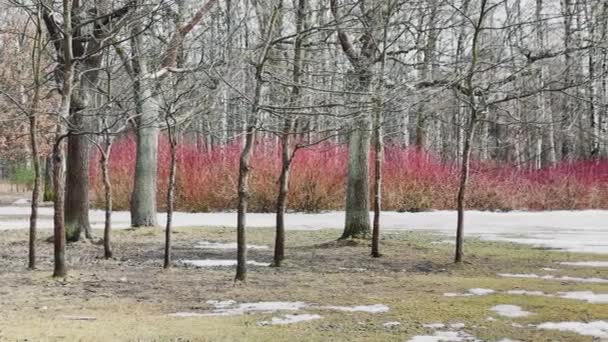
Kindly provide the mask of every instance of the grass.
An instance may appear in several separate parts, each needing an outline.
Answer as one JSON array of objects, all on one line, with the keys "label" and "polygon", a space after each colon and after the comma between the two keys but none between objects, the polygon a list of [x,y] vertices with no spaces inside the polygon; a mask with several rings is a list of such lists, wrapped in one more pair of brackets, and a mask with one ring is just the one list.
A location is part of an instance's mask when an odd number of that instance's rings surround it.
[{"label": "grass", "polygon": [[[608,260],[608,256],[549,251],[514,244],[467,240],[466,250],[468,263],[457,265],[451,263],[452,245],[430,243],[444,238],[432,234],[407,232],[385,232],[382,243],[383,258],[369,258],[369,240],[337,241],[339,231],[288,232],[288,260],[284,268],[250,268],[248,284],[233,286],[233,270],[229,268],[201,269],[177,266],[167,272],[161,269],[163,233],[159,228],[115,231],[116,260],[103,260],[101,246],[89,243],[77,243],[69,246],[70,277],[61,280],[51,279],[51,245],[42,241],[48,236],[40,235],[40,266],[38,271],[25,271],[26,232],[5,230],[0,236],[0,340],[55,341],[395,341],[407,341],[410,336],[433,333],[423,323],[466,323],[466,331],[484,341],[495,341],[505,337],[527,341],[591,341],[592,338],[571,333],[512,327],[512,322],[524,325],[552,321],[583,321],[608,319],[608,306],[566,299],[498,294],[483,296],[447,298],[442,295],[446,292],[462,292],[475,287],[489,288],[499,291],[516,289],[541,290],[550,293],[562,291],[589,290],[598,293],[608,293],[608,285],[525,279],[498,278],[495,273],[529,273],[608,278],[608,270],[559,266],[555,262],[570,260]],[[327,305],[387,304],[391,311],[378,314],[337,312],[311,309],[303,311],[321,314],[324,319],[281,326],[258,326],[257,322],[267,320],[279,314],[253,314],[240,316],[179,318],[167,317],[168,313],[183,311],[203,312],[211,308],[205,301],[231,299],[241,302],[270,301],[302,301]],[[177,228],[174,238],[176,259],[217,258],[233,258],[234,251],[197,249],[192,246],[199,240],[234,241],[234,230],[226,228]],[[497,304],[515,304],[535,315],[514,319],[501,318],[487,309]],[[272,245],[273,234],[271,229],[249,229],[249,243]],[[250,259],[269,262],[272,256],[272,250],[250,250]],[[91,316],[93,321],[69,321],[64,316]],[[391,321],[401,321],[400,327],[388,329],[381,324]],[[557,272],[541,272],[542,267],[557,267]],[[497,321],[486,321],[487,316],[495,317]]]}]

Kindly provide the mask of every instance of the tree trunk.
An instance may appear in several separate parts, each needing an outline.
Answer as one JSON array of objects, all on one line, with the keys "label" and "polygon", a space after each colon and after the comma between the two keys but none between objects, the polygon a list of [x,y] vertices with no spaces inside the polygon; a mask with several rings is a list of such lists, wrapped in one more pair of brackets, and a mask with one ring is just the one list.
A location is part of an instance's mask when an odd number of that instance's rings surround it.
[{"label": "tree trunk", "polygon": [[476,111],[477,110],[473,109],[471,115],[470,121],[466,129],[463,150],[462,161],[457,199],[457,230],[456,243],[455,262],[458,263],[462,262],[463,258],[464,232],[464,218],[465,200],[466,188],[468,180],[470,163],[471,145],[477,122]]},{"label": "tree trunk", "polygon": [[380,221],[382,192],[382,175],[383,153],[382,130],[382,102],[380,99],[375,106],[377,106],[375,116],[375,154],[374,167],[375,171],[374,180],[374,207],[373,228],[371,253],[372,257],[381,257],[379,244],[380,236]]},{"label": "tree trunk", "polygon": [[104,188],[104,203],[105,211],[104,234],[104,258],[109,259],[113,257],[111,242],[112,209],[113,197],[108,165],[111,149],[111,137],[106,137],[105,145],[101,153],[100,166],[101,166]]},{"label": "tree trunk", "polygon": [[[276,216],[276,230],[274,256],[274,267],[280,267],[285,255],[285,235],[284,216],[287,205],[287,199],[289,188],[289,180],[291,164],[295,153],[291,146],[291,136],[294,126],[294,120],[290,113],[285,113],[286,117],[284,121],[283,133],[281,138],[282,156],[282,166],[279,181],[279,188],[277,197]],[[301,34],[303,28],[306,5],[306,0],[299,0],[296,15],[296,34],[294,46],[293,68],[292,79],[293,84],[291,91],[289,102],[289,107],[294,107],[298,105],[300,98],[300,88],[302,49],[303,38]]]},{"label": "tree trunk", "polygon": [[279,181],[279,190],[277,198],[276,221],[276,229],[274,253],[274,267],[280,267],[285,255],[284,248],[285,250],[285,231],[284,218],[287,202],[287,198],[289,187],[289,181],[291,161],[293,156],[290,151],[289,133],[283,135],[282,148],[282,166]]},{"label": "tree trunk", "polygon": [[171,118],[167,118],[167,126],[168,137],[170,144],[170,153],[171,157],[170,166],[170,170],[167,193],[167,211],[166,216],[165,239],[165,243],[164,268],[166,269],[170,268],[172,263],[171,250],[171,244],[172,222],[175,198],[176,169],[177,161],[176,146],[177,142],[174,130],[175,121]]},{"label": "tree trunk", "polygon": [[[135,96],[139,116],[137,122],[137,146],[133,189],[130,209],[132,227],[157,226],[157,205],[156,198],[157,186],[158,140],[159,130],[158,126],[159,104],[152,91],[154,84],[153,80],[144,81],[136,80],[134,84]],[[133,70],[136,76],[148,75],[148,71],[142,47],[141,37],[138,35],[132,39],[133,55]]]},{"label": "tree trunk", "polygon": [[38,210],[40,198],[41,182],[41,169],[37,135],[37,119],[40,94],[40,78],[41,56],[42,51],[41,44],[41,11],[38,7],[37,27],[33,42],[32,55],[32,60],[34,84],[34,93],[30,108],[29,119],[29,129],[32,164],[34,171],[34,182],[32,192],[30,221],[29,234],[28,268],[32,270],[36,268],[36,243]]},{"label": "tree trunk", "polygon": [[349,136],[347,187],[346,194],[346,218],[345,227],[341,239],[352,238],[364,238],[370,236],[369,197],[369,184],[368,186],[369,172],[370,126],[368,115],[364,115],[355,122],[355,126]]},{"label": "tree trunk", "polygon": [[44,180],[44,186],[43,201],[45,202],[54,201],[53,178],[53,159],[52,153],[45,157]]},{"label": "tree trunk", "polygon": [[34,98],[32,107],[35,108],[30,115],[29,119],[30,123],[30,139],[32,158],[32,163],[34,170],[34,181],[32,193],[31,206],[29,233],[29,244],[28,267],[30,269],[35,269],[36,265],[36,248],[35,244],[37,232],[37,224],[39,200],[40,200],[41,177],[39,157],[37,135],[37,120],[36,116],[38,91],[36,89]]},{"label": "tree trunk", "polygon": [[70,135],[68,139],[67,147],[66,180],[65,184],[66,188],[65,201],[65,224],[67,240],[71,242],[80,240],[82,238],[91,238],[89,218],[89,195],[88,191],[89,187],[89,138],[84,135]]},{"label": "tree trunk", "polygon": [[239,165],[238,188],[237,228],[237,267],[235,281],[245,282],[247,277],[247,269],[246,265],[247,261],[246,230],[246,218],[249,196],[249,179],[251,168],[251,159],[254,141],[255,141],[255,118],[251,118],[252,122],[247,128],[244,147],[241,153]]},{"label": "tree trunk", "polygon": [[55,144],[53,151],[53,180],[55,192],[54,209],[54,270],[53,277],[65,277],[67,274],[67,270],[65,258],[66,236],[65,232],[64,205],[64,196],[65,192],[64,185],[63,154],[61,142],[62,137],[59,137]]}]

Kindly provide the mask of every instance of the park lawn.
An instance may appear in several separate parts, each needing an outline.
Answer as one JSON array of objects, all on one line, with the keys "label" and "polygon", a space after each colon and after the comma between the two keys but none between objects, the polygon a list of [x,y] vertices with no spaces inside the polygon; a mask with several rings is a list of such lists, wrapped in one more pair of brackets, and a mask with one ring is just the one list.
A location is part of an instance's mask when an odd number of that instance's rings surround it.
[{"label": "park lawn", "polygon": [[[608,294],[608,284],[583,283],[557,280],[501,278],[496,273],[523,273],[590,278],[608,278],[608,269],[561,266],[558,261],[608,260],[608,255],[591,255],[535,249],[528,246],[468,239],[465,250],[467,263],[452,265],[453,246],[444,242],[446,237],[420,232],[384,232],[382,243],[382,259],[369,258],[369,240],[337,241],[340,231],[332,230],[287,232],[287,261],[284,267],[250,267],[248,283],[234,286],[232,267],[214,268],[186,267],[178,261],[185,259],[234,259],[235,250],[214,250],[194,248],[197,241],[234,241],[235,231],[229,228],[178,228],[174,235],[174,269],[162,271],[163,229],[146,229],[114,231],[115,260],[102,260],[102,246],[88,242],[73,243],[67,248],[71,274],[65,279],[52,279],[52,246],[47,241],[50,231],[41,231],[39,239],[39,268],[35,271],[25,271],[27,238],[25,230],[0,231],[0,340],[56,341],[407,341],[415,335],[432,335],[436,330],[422,326],[429,323],[465,323],[463,331],[483,341],[497,341],[503,338],[525,341],[593,341],[592,337],[573,333],[538,329],[534,326],[544,322],[608,320],[608,304],[592,304],[582,301],[552,297],[512,295],[504,294],[509,290],[539,290],[550,294],[569,291],[591,291]],[[267,301],[301,301],[313,305],[297,312],[322,315],[321,319],[284,325],[260,326],[259,322],[295,312],[255,313],[236,316],[190,317],[170,317],[169,313],[184,312],[206,313],[213,309],[207,300],[234,300],[240,303]],[[331,305],[352,306],[382,304],[390,308],[388,312],[374,313],[332,311],[320,307]],[[519,318],[503,318],[488,309],[497,304],[514,304],[534,314]],[[249,229],[249,243],[272,246],[273,229]],[[494,289],[497,293],[484,296],[444,297],[446,292],[463,293],[472,288]],[[272,262],[272,250],[249,250],[249,259],[260,262]],[[385,327],[386,322],[400,322],[399,326]],[[545,271],[541,268],[553,268],[557,271]]]}]

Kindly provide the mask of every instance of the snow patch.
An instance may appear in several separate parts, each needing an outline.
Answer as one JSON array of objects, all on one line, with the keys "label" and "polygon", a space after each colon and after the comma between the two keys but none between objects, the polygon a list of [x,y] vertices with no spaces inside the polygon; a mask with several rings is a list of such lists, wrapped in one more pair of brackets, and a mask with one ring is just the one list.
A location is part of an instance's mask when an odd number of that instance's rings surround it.
[{"label": "snow patch", "polygon": [[558,270],[554,268],[544,267],[545,268],[541,268],[541,270],[545,271],[549,271],[551,272],[556,271]]},{"label": "snow patch", "polygon": [[309,307],[309,304],[302,302],[267,302],[245,303],[238,304],[233,301],[208,301],[207,303],[212,305],[216,308],[212,312],[203,314],[206,316],[225,316],[242,315],[251,312],[271,313],[281,311],[297,311]]},{"label": "snow patch", "polygon": [[578,262],[561,262],[558,264],[569,266],[593,267],[608,268],[608,261],[582,261]]},{"label": "snow patch", "polygon": [[378,313],[389,312],[389,307],[383,304],[376,304],[372,305],[362,305],[349,307],[347,306],[325,306],[320,309],[325,309],[332,310],[348,312],[357,312]]},{"label": "snow patch", "polygon": [[491,310],[502,316],[512,318],[524,317],[528,316],[532,314],[531,312],[525,311],[520,307],[515,305],[501,304],[502,305],[497,305],[492,307],[490,310]]},{"label": "snow patch", "polygon": [[492,294],[496,292],[496,291],[492,289],[478,288],[471,288],[473,289],[469,289],[468,292],[469,293],[473,295],[482,296]]},{"label": "snow patch", "polygon": [[601,339],[608,338],[608,321],[593,321],[588,323],[580,322],[551,322],[543,323],[538,326],[538,329],[564,331],[577,333],[581,335],[588,336],[596,337]]},{"label": "snow patch", "polygon": [[571,292],[560,292],[556,295],[561,298],[581,300],[593,304],[608,304],[608,294],[596,294],[591,291],[575,291]]},{"label": "snow patch", "polygon": [[434,329],[438,329],[445,328],[445,324],[441,323],[430,323],[428,324],[423,324],[423,327],[428,328]]},{"label": "snow patch", "polygon": [[323,317],[317,314],[316,314],[287,314],[280,317],[273,317],[270,321],[266,321],[258,322],[258,325],[264,326],[269,325],[282,325],[295,323],[314,320],[320,319]]},{"label": "snow patch", "polygon": [[600,278],[583,278],[567,276],[559,276],[557,277],[552,275],[548,275],[540,276],[536,274],[518,274],[504,273],[500,273],[497,275],[501,277],[516,278],[536,279],[549,280],[568,281],[586,283],[608,283],[608,279]]},{"label": "snow patch", "polygon": [[393,328],[397,327],[401,325],[401,323],[397,321],[390,321],[392,322],[387,322],[383,323],[383,327],[388,328]]},{"label": "snow patch", "polygon": [[[199,241],[194,247],[194,248],[203,249],[236,249],[238,244],[234,243],[226,243],[206,241]],[[249,245],[248,243],[247,248],[251,250],[264,250],[269,249],[269,247],[264,245]]]},{"label": "snow patch", "polygon": [[[185,265],[188,265],[196,267],[222,267],[237,266],[237,260],[221,259],[218,260],[214,259],[200,259],[198,260],[181,260],[180,262]],[[264,266],[262,267],[270,266],[270,263],[266,263],[254,261],[247,261],[247,265],[258,266]]]},{"label": "snow patch", "polygon": [[474,337],[466,332],[458,331],[437,331],[432,335],[423,335],[415,336],[407,342],[452,342],[475,341],[479,341]]}]

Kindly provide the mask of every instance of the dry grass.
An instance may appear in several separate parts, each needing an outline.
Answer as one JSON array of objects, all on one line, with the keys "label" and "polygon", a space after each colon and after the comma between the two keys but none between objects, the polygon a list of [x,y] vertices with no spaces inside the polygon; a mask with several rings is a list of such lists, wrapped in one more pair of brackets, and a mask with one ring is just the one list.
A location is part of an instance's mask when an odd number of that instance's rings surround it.
[{"label": "dry grass", "polygon": [[[368,258],[368,241],[335,242],[339,231],[288,232],[288,262],[284,268],[251,268],[247,285],[233,286],[233,269],[200,269],[177,266],[169,271],[161,270],[162,230],[144,229],[115,232],[116,260],[99,259],[102,254],[101,247],[90,243],[76,243],[69,247],[70,277],[61,280],[51,279],[51,246],[40,236],[40,269],[33,272],[25,270],[26,233],[19,231],[5,231],[0,234],[0,340],[56,341],[406,341],[410,336],[431,332],[421,324],[435,322],[464,322],[468,326],[465,330],[486,341],[494,341],[504,337],[526,341],[591,341],[591,337],[510,326],[513,321],[524,325],[550,321],[608,319],[608,306],[555,298],[512,296],[501,294],[479,297],[445,298],[443,292],[461,292],[474,287],[491,288],[497,290],[523,289],[549,292],[586,290],[607,293],[608,286],[604,284],[581,284],[529,279],[505,279],[494,276],[498,272],[546,273],[539,269],[547,266],[561,269],[551,274],[608,278],[607,270],[556,267],[555,261],[601,259],[607,260],[608,256],[594,256],[541,250],[515,245],[470,240],[467,245],[467,258],[470,264],[451,265],[452,246],[430,243],[440,238],[432,235],[417,233],[390,233],[383,236],[383,259]],[[257,326],[257,322],[270,319],[273,314],[257,314],[228,317],[171,318],[168,313],[182,311],[202,312],[211,308],[205,301],[213,299],[232,299],[241,302],[270,301],[299,301],[335,305],[387,304],[391,311],[379,314],[330,312],[312,309],[305,311],[322,315],[324,319],[283,326]],[[234,258],[234,251],[197,249],[192,246],[199,240],[230,241],[235,237],[232,229],[208,228],[204,229],[178,229],[175,235],[175,259]],[[488,322],[489,308],[497,304],[516,304],[536,314],[529,317]],[[250,243],[272,245],[272,230],[253,229],[248,231]],[[251,250],[250,259],[269,262],[272,250]],[[402,325],[393,329],[384,328],[381,323],[398,320]],[[96,320],[79,321],[68,320],[68,316],[91,317]],[[353,268],[365,268],[364,273]]]}]

